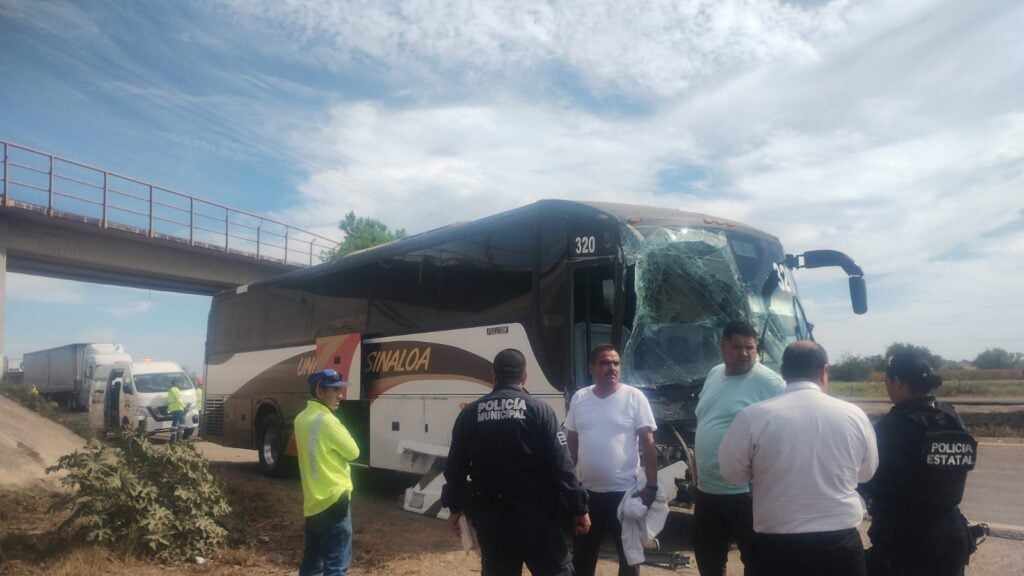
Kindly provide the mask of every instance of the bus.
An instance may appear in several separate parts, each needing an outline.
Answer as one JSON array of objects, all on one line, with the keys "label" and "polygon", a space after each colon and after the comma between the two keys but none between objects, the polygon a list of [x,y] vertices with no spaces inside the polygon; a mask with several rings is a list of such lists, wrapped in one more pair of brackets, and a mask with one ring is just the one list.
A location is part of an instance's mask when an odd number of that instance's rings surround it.
[{"label": "bus", "polygon": [[527,390],[550,403],[563,418],[572,393],[588,384],[587,352],[600,343],[614,343],[622,352],[622,380],[643,390],[650,399],[658,425],[656,441],[671,489],[693,483],[689,467],[697,397],[709,369],[720,362],[719,336],[728,320],[746,318],[759,330],[761,362],[777,370],[786,344],[812,337],[812,326],[805,316],[792,273],[797,268],[841,267],[847,273],[854,313],[867,311],[864,271],[847,255],[827,249],[787,255],[777,237],[727,219],[671,209],[611,203],[546,200],[470,222],[454,224],[351,254],[337,260],[252,283],[214,295],[210,309],[206,350],[207,396],[202,435],[225,446],[258,449],[260,466],[268,474],[283,474],[294,451],[290,424],[308,401],[307,375],[331,366],[349,382],[338,414],[361,447],[360,465],[424,475],[407,496],[406,508],[438,515],[440,474],[456,416],[464,405],[491,390],[490,361],[498,351],[512,346],[527,357]]}]

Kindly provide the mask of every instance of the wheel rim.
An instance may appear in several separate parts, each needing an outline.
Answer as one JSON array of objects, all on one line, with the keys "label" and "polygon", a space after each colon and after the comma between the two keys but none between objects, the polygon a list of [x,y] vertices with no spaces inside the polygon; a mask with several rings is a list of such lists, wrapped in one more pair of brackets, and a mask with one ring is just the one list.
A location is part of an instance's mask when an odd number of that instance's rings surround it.
[{"label": "wheel rim", "polygon": [[264,461],[268,468],[274,468],[277,462],[278,456],[277,452],[279,443],[277,430],[273,427],[269,427],[265,431],[263,436],[262,451]]}]

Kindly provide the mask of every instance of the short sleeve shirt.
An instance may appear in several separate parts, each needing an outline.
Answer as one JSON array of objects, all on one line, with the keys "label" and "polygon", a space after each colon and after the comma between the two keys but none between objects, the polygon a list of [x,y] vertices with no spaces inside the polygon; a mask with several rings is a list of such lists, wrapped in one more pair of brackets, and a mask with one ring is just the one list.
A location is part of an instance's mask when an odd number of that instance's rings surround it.
[{"label": "short sleeve shirt", "polygon": [[736,486],[728,484],[722,477],[718,461],[719,445],[736,415],[749,405],[777,396],[785,390],[785,381],[771,369],[756,362],[751,369],[742,374],[726,376],[724,363],[712,368],[705,380],[696,410],[697,424],[695,440],[698,474],[698,489],[709,494],[736,494],[749,492],[749,486]]},{"label": "short sleeve shirt", "polygon": [[581,482],[587,490],[598,492],[617,492],[629,490],[636,483],[636,471],[639,466],[639,448],[637,431],[643,428],[656,429],[653,413],[646,397],[640,390],[623,383],[616,392],[603,399],[594,394],[594,385],[580,390],[573,396],[565,422],[566,429],[576,432],[579,437],[577,471]]}]

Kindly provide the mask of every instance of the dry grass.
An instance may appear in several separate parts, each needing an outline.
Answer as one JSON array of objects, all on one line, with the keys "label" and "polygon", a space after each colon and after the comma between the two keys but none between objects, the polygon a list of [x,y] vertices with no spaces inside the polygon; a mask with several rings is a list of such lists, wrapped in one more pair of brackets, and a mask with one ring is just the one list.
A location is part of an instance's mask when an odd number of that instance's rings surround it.
[{"label": "dry grass", "polygon": [[1024,437],[1024,410],[1015,412],[983,413],[962,413],[961,415],[971,434],[977,438],[986,437],[1002,437],[1019,438]]},{"label": "dry grass", "polygon": [[[1000,380],[982,381],[960,380],[946,380],[941,387],[935,391],[940,398],[953,398],[966,396],[991,398],[1000,397],[1024,397],[1024,380]],[[873,381],[863,382],[851,382],[829,381],[828,391],[830,395],[840,397],[865,398],[887,398],[884,382]]]},{"label": "dry grass", "polygon": [[261,561],[258,552],[253,547],[232,547],[228,546],[217,552],[215,558],[217,562],[231,566],[246,567],[254,567],[260,565]]},{"label": "dry grass", "polygon": [[1011,426],[987,425],[969,426],[971,434],[977,438],[1024,438],[1024,428]]}]

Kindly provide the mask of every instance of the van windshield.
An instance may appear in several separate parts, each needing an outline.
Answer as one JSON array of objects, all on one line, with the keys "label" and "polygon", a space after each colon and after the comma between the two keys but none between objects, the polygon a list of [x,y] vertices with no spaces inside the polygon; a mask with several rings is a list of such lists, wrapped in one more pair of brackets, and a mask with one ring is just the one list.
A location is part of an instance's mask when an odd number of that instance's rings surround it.
[{"label": "van windshield", "polygon": [[172,386],[176,386],[182,391],[193,389],[193,385],[187,375],[182,372],[170,372],[168,373],[136,374],[134,377],[134,383],[138,392],[145,393],[157,393],[169,391]]}]

